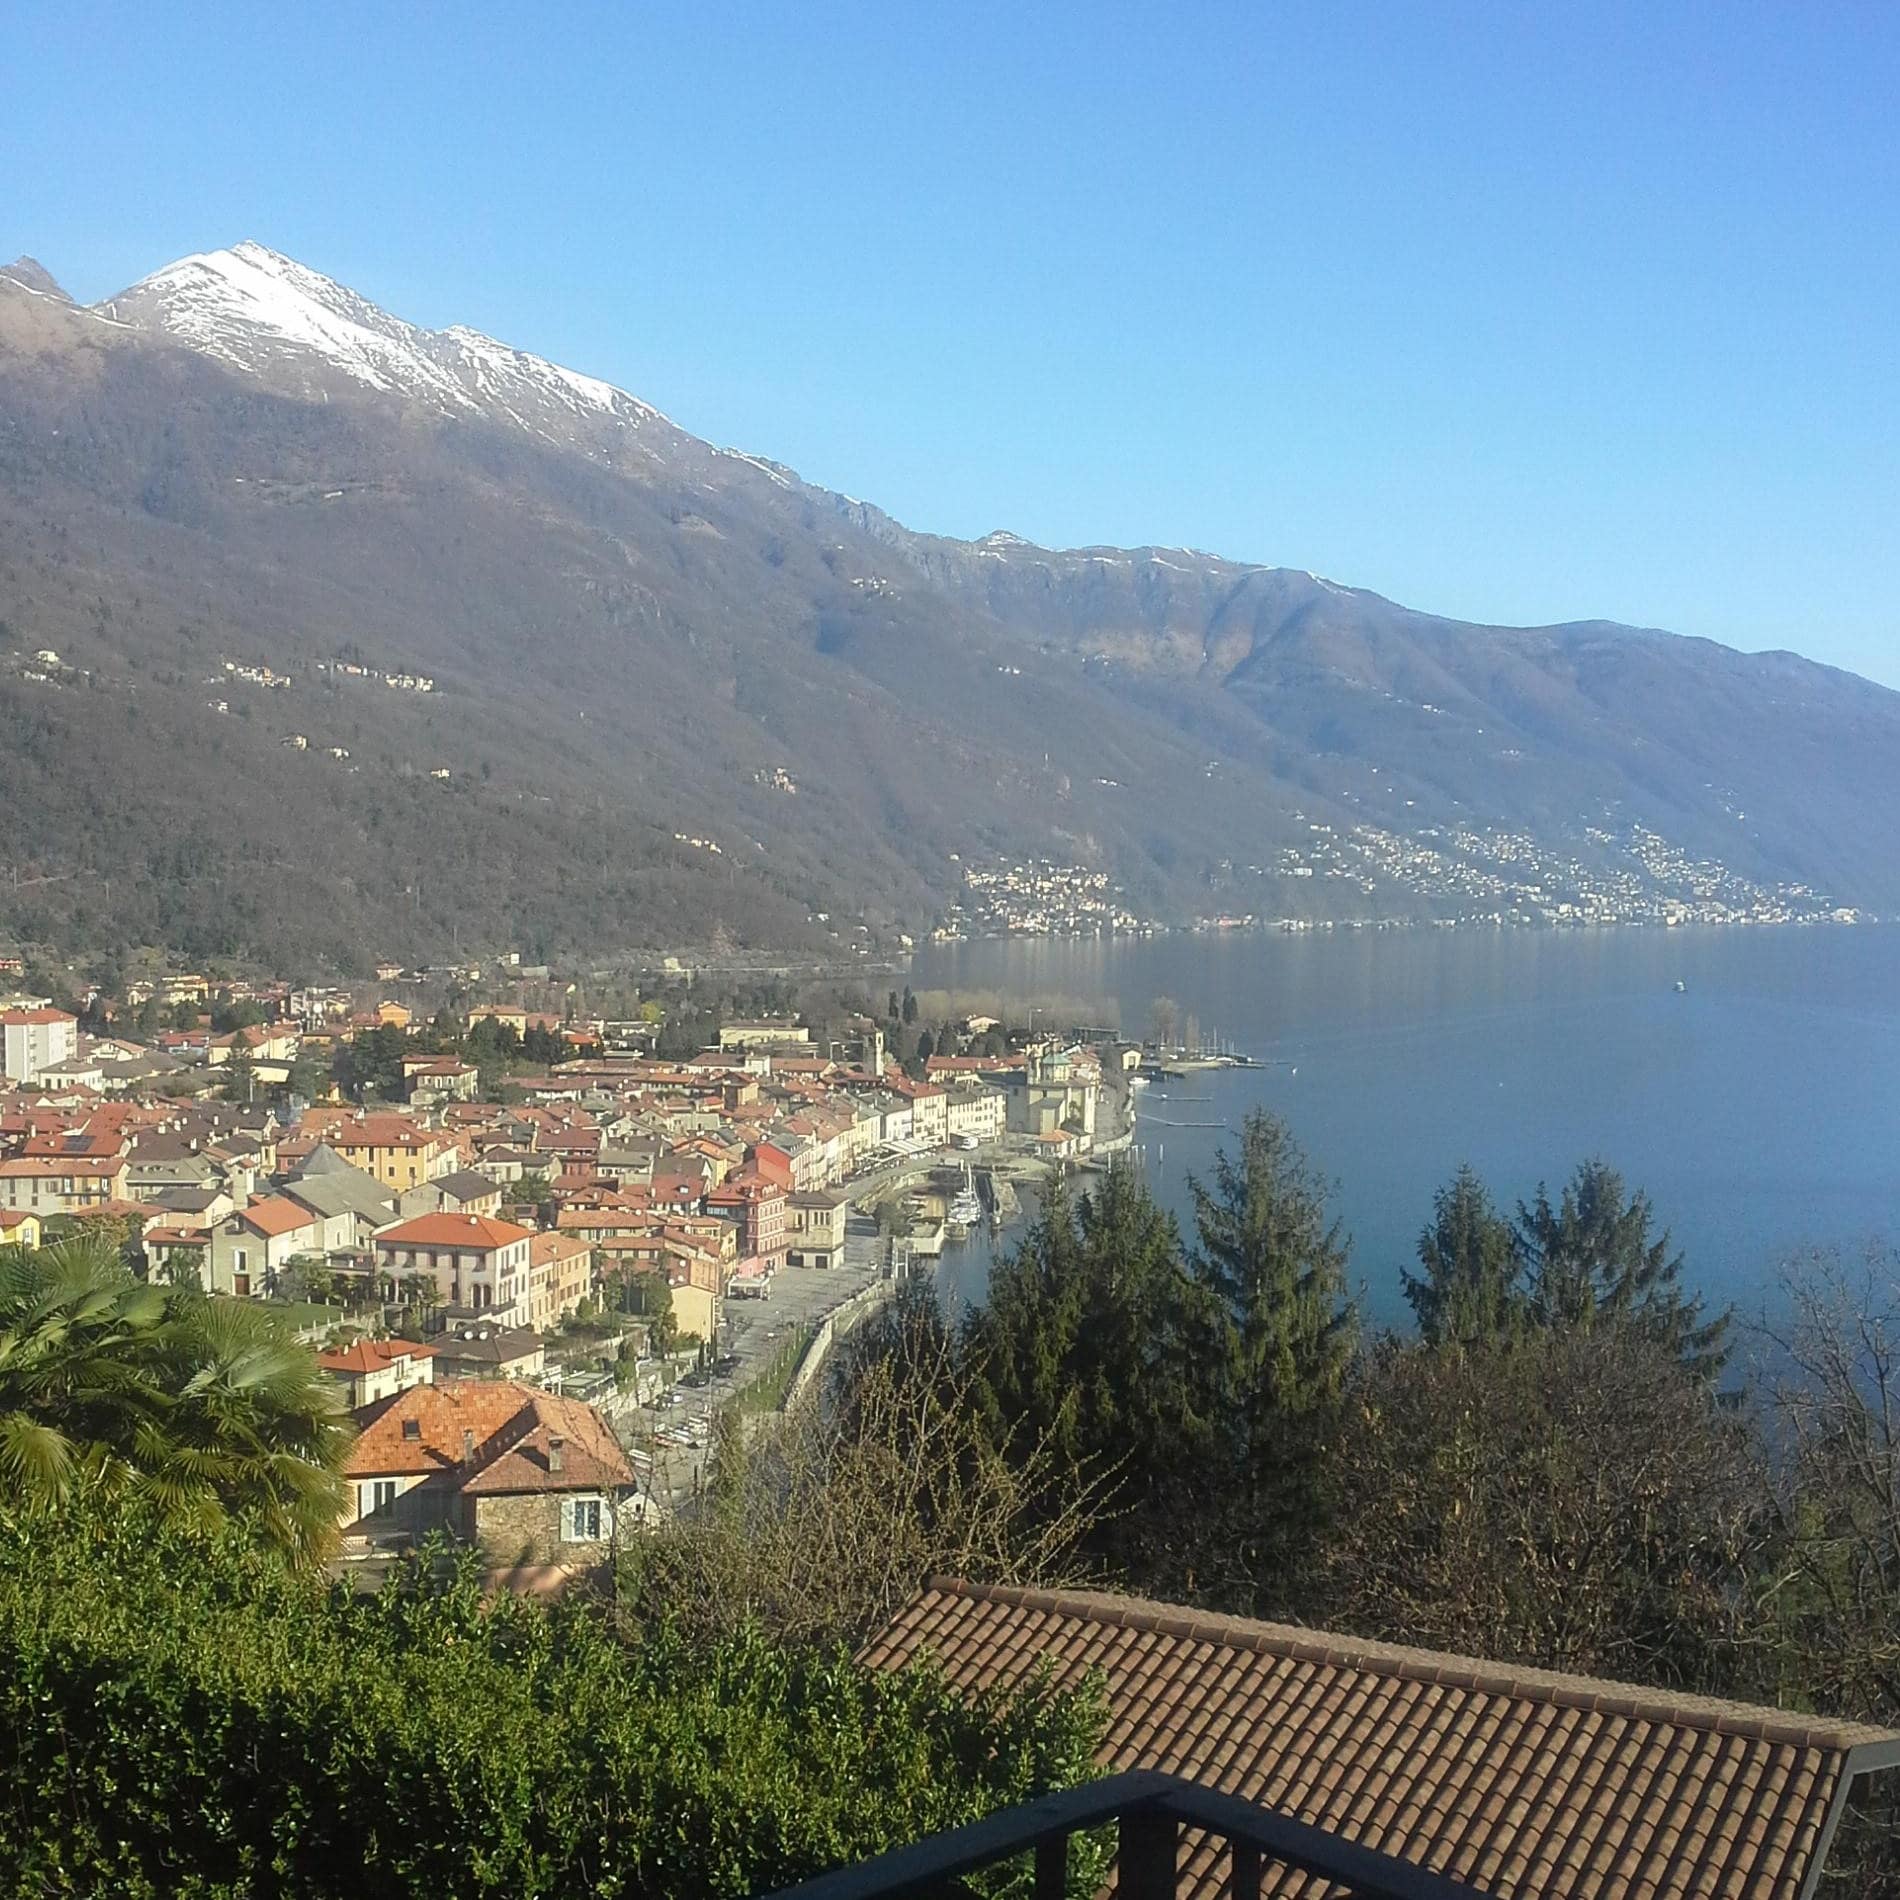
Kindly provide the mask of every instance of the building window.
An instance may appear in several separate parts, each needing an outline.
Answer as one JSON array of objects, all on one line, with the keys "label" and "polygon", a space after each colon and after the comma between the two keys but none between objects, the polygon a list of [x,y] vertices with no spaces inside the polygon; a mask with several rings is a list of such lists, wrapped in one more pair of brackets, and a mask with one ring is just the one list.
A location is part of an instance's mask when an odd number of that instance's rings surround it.
[{"label": "building window", "polygon": [[565,1542],[598,1542],[604,1537],[607,1520],[605,1501],[597,1496],[566,1499],[562,1507],[562,1535]]}]

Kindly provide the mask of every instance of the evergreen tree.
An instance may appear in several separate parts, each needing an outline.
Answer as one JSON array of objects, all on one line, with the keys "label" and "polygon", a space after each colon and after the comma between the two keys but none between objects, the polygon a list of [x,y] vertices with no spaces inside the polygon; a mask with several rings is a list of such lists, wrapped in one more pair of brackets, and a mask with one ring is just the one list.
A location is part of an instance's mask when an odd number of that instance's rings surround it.
[{"label": "evergreen tree", "polygon": [[332,1061],[306,1048],[300,1048],[290,1068],[286,1088],[288,1094],[306,1101],[315,1101],[328,1091],[332,1078]]},{"label": "evergreen tree", "polygon": [[1667,1229],[1651,1241],[1652,1206],[1645,1193],[1627,1194],[1620,1174],[1599,1159],[1582,1163],[1555,1207],[1541,1184],[1535,1202],[1518,1207],[1517,1238],[1528,1271],[1530,1314],[1539,1325],[1587,1330],[1607,1321],[1630,1321],[1699,1376],[1714,1376],[1726,1361],[1730,1311],[1708,1319],[1702,1298],[1685,1295],[1679,1283],[1684,1256],[1671,1252]]},{"label": "evergreen tree", "polygon": [[1106,1482],[1111,1505],[1090,1535],[1091,1548],[1158,1589],[1187,1576],[1197,1501],[1206,1482],[1210,1431],[1203,1410],[1207,1301],[1185,1274],[1179,1232],[1128,1162],[1118,1159],[1095,1191],[1075,1197],[1061,1177],[1052,1175],[1038,1220],[1014,1255],[993,1271],[989,1301],[965,1323],[964,1344],[992,1440],[1021,1460],[1052,1454],[1064,1496]]},{"label": "evergreen tree", "polygon": [[1118,1157],[1099,1187],[1076,1202],[1082,1291],[1072,1356],[1077,1438],[1097,1467],[1118,1466],[1114,1504],[1092,1540],[1097,1549],[1163,1595],[1191,1585],[1199,1558],[1202,1526],[1216,1465],[1210,1345],[1218,1319],[1206,1289],[1188,1277],[1176,1220],[1157,1204],[1132,1164]]},{"label": "evergreen tree", "polygon": [[240,1040],[234,1046],[225,1067],[223,1094],[226,1100],[236,1103],[247,1103],[255,1099],[256,1079],[254,1058],[248,1044]]},{"label": "evergreen tree", "polygon": [[1434,1196],[1433,1219],[1421,1232],[1418,1243],[1420,1274],[1401,1269],[1405,1295],[1412,1307],[1423,1339],[1430,1344],[1489,1342],[1519,1333],[1526,1320],[1521,1259],[1515,1234],[1473,1170],[1467,1164]]},{"label": "evergreen tree", "polygon": [[986,1302],[965,1321],[965,1340],[979,1364],[979,1394],[990,1436],[995,1443],[1051,1441],[1072,1466],[1081,1456],[1073,1389],[1068,1376],[1080,1309],[1080,1254],[1073,1201],[1066,1180],[1055,1171],[1043,1191],[1037,1217],[1012,1255],[992,1267]]},{"label": "evergreen tree", "polygon": [[1356,1344],[1358,1316],[1345,1284],[1350,1244],[1328,1212],[1329,1187],[1312,1169],[1282,1119],[1255,1109],[1242,1126],[1238,1157],[1218,1154],[1211,1183],[1191,1181],[1198,1244],[1190,1256],[1190,1271],[1212,1298],[1218,1317],[1209,1368],[1226,1439],[1224,1492],[1231,1528],[1219,1542],[1228,1572],[1223,1594],[1285,1608],[1288,1567],[1324,1515],[1323,1472],[1326,1445]]},{"label": "evergreen tree", "polygon": [[339,1080],[360,1103],[373,1096],[389,1099],[399,1098],[403,1091],[403,1059],[409,1046],[404,1031],[392,1025],[382,1025],[361,1031],[339,1051]]}]

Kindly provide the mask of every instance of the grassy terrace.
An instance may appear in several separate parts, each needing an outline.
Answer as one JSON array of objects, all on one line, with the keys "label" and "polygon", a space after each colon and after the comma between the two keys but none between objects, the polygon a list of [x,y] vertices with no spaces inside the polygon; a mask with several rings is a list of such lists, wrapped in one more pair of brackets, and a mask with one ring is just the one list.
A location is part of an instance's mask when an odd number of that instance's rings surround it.
[{"label": "grassy terrace", "polygon": [[783,1405],[793,1379],[818,1329],[808,1323],[798,1327],[765,1363],[757,1376],[739,1389],[731,1403],[743,1414],[774,1412]]},{"label": "grassy terrace", "polygon": [[350,1316],[343,1307],[307,1302],[261,1301],[225,1295],[214,1295],[213,1299],[249,1310],[263,1310],[282,1323],[287,1330],[295,1332],[318,1326],[342,1325]]}]

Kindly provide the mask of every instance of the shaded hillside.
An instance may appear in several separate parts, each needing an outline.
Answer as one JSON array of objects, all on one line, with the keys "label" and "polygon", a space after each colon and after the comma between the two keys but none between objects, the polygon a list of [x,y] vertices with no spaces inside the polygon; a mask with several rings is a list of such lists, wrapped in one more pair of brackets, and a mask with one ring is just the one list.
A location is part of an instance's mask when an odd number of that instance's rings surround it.
[{"label": "shaded hillside", "polygon": [[[475,420],[418,423],[395,407],[305,403],[267,395],[203,360],[34,301],[0,364],[3,652],[57,651],[70,672],[48,680],[0,669],[0,789],[25,890],[8,902],[19,935],[109,932],[203,948],[338,952],[371,936],[392,953],[501,940],[558,945],[828,939],[812,910],[890,930],[927,921],[972,847],[1176,857],[1213,850],[1218,830],[1193,809],[1137,827],[1076,816],[1067,780],[1104,757],[1156,782],[1194,769],[1193,747],[1099,691],[1009,690],[991,654],[995,630],[946,626],[941,605],[869,589],[808,498],[764,480],[729,494],[670,478],[636,481]],[[315,671],[345,653],[382,671],[432,675],[427,696]],[[230,681],[226,660],[288,675],[283,690]]]},{"label": "shaded hillside", "polygon": [[[286,964],[515,944],[551,950],[708,942],[833,945],[920,932],[956,899],[971,864],[1036,857],[1106,870],[1139,915],[1452,915],[1513,907],[1519,892],[1602,875],[1735,891],[1806,887],[1863,907],[1900,904],[1900,697],[1804,661],[1594,624],[1522,632],[1449,623],[1311,576],[1170,549],[1046,551],[1001,534],[971,545],[917,534],[769,464],[708,447],[636,400],[466,332],[419,332],[286,260],[252,248],[177,267],[89,313],[31,269],[0,276],[0,888],[0,930],[24,937],[251,953]],[[1518,831],[1535,847],[1501,883],[1464,875]],[[276,688],[232,675],[227,664],[287,678]],[[427,675],[427,694],[384,682]]]}]

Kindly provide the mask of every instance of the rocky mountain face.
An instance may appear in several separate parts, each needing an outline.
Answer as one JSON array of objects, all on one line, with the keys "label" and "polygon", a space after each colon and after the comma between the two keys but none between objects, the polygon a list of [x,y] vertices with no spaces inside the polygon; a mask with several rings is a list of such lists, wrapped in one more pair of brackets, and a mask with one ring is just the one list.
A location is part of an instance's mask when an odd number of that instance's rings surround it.
[{"label": "rocky mountain face", "polygon": [[0,277],[19,287],[47,296],[61,302],[71,302],[67,294],[45,267],[32,257],[23,255],[10,264],[0,267]]},{"label": "rocky mountain face", "polygon": [[918,533],[765,460],[711,447],[627,393],[464,329],[420,330],[290,259],[248,244],[180,261],[92,309],[75,308],[30,259],[0,271],[0,816],[0,934],[340,961],[511,941],[551,949],[708,941],[886,945],[946,914],[999,922],[967,885],[971,872],[1036,859],[1106,877],[1116,908],[1147,918],[1524,915],[1674,904],[1763,915],[1900,904],[1900,696],[1807,662],[1595,623],[1529,630],[1455,624],[1317,577],[1173,548],[1046,550],[1001,532],[971,544]]}]

